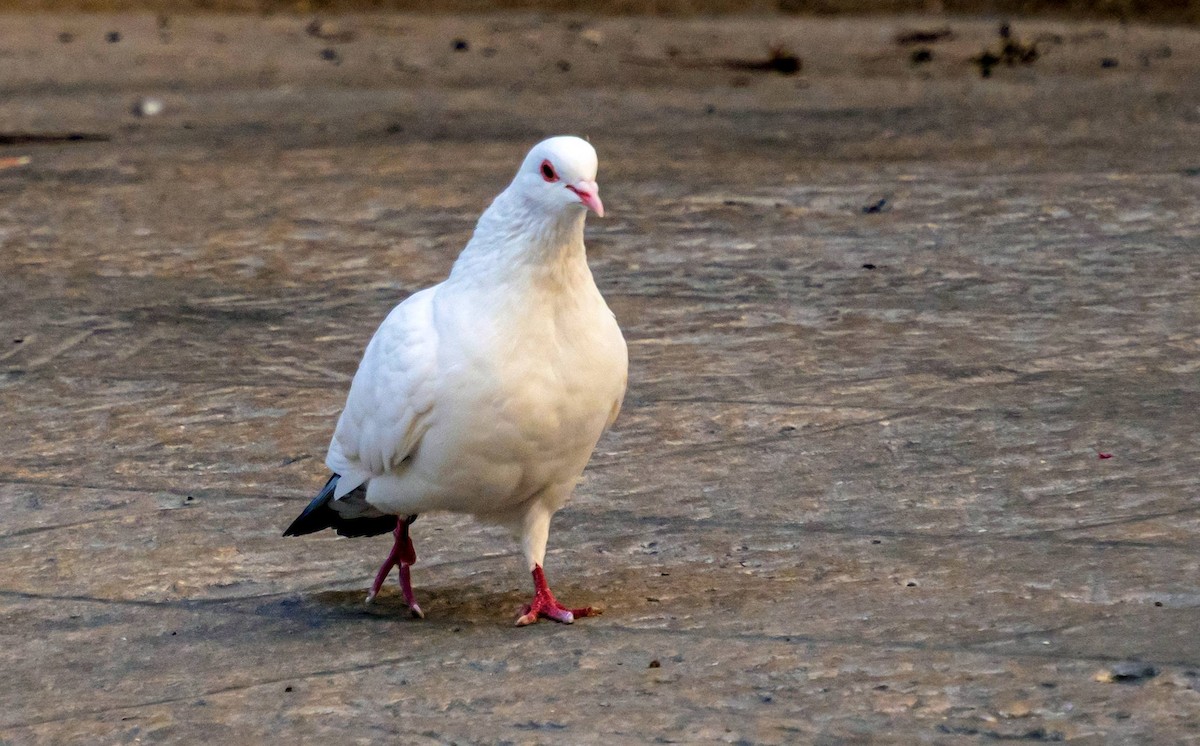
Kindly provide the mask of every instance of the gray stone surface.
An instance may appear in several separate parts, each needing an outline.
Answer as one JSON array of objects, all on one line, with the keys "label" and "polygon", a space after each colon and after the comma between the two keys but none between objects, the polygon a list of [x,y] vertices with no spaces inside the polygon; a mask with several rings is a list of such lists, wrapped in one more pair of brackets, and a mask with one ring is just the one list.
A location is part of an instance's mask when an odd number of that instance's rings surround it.
[{"label": "gray stone surface", "polygon": [[[957,37],[932,45],[933,62],[916,67],[892,38],[897,29],[940,26],[943,19],[743,20],[355,17],[335,19],[353,42],[313,38],[304,18],[117,16],[13,16],[0,19],[0,133],[99,133],[108,141],[0,146],[0,166],[0,743],[496,743],[971,743],[1001,740],[1184,744],[1200,733],[1200,436],[1200,210],[1200,33],[1167,28],[1017,23],[1020,38],[1042,37],[1040,59],[981,77],[969,60],[997,38],[992,21],[950,21]],[[388,539],[280,538],[281,531],[323,480],[322,453],[364,343],[392,304],[445,274],[478,213],[541,135],[584,133],[598,146],[607,217],[588,226],[592,266],[631,343],[627,406],[553,530],[547,573],[567,603],[603,603],[606,614],[568,626],[510,627],[530,588],[512,540],[462,517],[428,516],[416,524],[416,586],[428,620],[411,621],[392,585],[372,608],[361,601]],[[785,42],[805,60],[797,77],[731,69],[713,60],[762,57],[771,42]],[[137,117],[136,103],[161,99],[161,114]]]}]

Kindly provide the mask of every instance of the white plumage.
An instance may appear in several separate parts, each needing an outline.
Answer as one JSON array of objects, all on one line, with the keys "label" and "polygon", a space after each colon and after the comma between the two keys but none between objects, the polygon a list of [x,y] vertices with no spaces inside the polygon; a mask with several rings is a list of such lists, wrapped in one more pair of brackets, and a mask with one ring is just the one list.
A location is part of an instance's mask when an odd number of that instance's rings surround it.
[{"label": "white plumage", "polygon": [[[551,516],[567,502],[598,440],[617,415],[626,385],[627,351],[620,329],[596,286],[586,260],[582,229],[588,207],[603,215],[596,179],[597,159],[593,147],[577,137],[555,137],[533,147],[512,182],[485,211],[446,281],[410,296],[390,313],[369,343],[330,444],[325,464],[337,475],[287,532],[295,535],[331,526],[349,535],[390,531],[386,516],[395,515],[397,544],[374,589],[393,563],[400,565],[402,583],[415,614],[421,614],[407,587],[408,524],[417,514],[433,511],[464,512],[511,527],[518,533],[537,587],[534,602],[518,623],[529,623],[540,615],[570,622],[575,615],[555,602],[541,574]],[[374,529],[356,532],[355,521]]]}]

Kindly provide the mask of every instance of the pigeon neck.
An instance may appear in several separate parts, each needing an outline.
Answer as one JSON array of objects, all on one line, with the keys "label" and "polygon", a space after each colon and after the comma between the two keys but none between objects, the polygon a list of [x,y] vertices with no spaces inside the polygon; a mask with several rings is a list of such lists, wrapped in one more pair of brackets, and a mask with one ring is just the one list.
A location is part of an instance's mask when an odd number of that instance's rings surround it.
[{"label": "pigeon neck", "polygon": [[452,275],[498,274],[536,278],[566,277],[573,274],[570,270],[581,263],[586,268],[583,229],[586,212],[571,208],[551,216],[507,192],[501,194],[480,218],[473,236],[455,264]]}]

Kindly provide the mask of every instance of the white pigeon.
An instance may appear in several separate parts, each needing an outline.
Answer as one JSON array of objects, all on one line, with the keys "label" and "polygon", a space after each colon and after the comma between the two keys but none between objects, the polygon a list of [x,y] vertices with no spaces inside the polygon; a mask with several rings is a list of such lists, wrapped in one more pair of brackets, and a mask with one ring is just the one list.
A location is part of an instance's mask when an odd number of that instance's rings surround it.
[{"label": "white pigeon", "polygon": [[618,415],[627,381],[627,348],[618,325],[596,286],[586,260],[583,231],[587,209],[604,214],[596,180],[597,156],[592,146],[578,137],[562,136],[542,141],[529,152],[510,185],[487,208],[445,282],[415,293],[391,311],[367,346],[330,444],[325,462],[334,475],[284,535],[302,535],[331,527],[344,536],[370,536],[393,531],[396,542],[375,578],[367,600],[373,600],[393,566],[398,566],[402,593],[414,617],[424,617],[411,588],[409,566],[416,560],[408,528],[419,514],[434,511],[462,512],[509,527],[518,535],[534,581],[535,595],[516,623],[523,626],[544,617],[566,623],[597,612],[590,608],[568,609],[555,600],[542,569],[552,515],[568,501],[600,436]]}]

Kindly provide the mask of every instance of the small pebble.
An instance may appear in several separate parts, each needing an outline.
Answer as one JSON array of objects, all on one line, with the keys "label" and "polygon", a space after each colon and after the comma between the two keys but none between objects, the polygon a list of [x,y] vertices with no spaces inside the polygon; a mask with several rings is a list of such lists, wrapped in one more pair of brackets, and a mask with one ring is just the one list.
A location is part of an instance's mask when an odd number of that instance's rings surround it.
[{"label": "small pebble", "polygon": [[161,114],[164,110],[164,103],[159,99],[150,97],[140,99],[136,102],[133,108],[133,113],[138,116],[143,117],[152,117]]},{"label": "small pebble", "polygon": [[305,32],[312,37],[332,42],[345,43],[353,41],[357,35],[353,30],[344,28],[333,22],[314,18],[305,28]]},{"label": "small pebble", "polygon": [[1004,704],[998,709],[997,713],[1002,717],[1012,719],[1025,718],[1030,716],[1033,712],[1033,706],[1030,702],[1023,700],[1019,700]]},{"label": "small pebble", "polygon": [[1160,671],[1152,665],[1137,661],[1117,663],[1108,669],[1097,672],[1093,678],[1096,682],[1134,684],[1141,683],[1158,675]]}]

